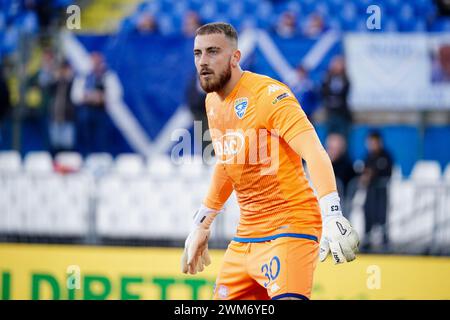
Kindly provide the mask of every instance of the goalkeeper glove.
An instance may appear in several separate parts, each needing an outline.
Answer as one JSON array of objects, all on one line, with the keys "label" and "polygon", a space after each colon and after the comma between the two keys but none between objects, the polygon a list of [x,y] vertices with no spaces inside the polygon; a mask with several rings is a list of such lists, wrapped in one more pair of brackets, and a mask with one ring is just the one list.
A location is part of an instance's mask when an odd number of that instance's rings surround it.
[{"label": "goalkeeper glove", "polygon": [[340,204],[340,200],[337,192],[332,192],[319,200],[322,213],[323,231],[322,238],[320,244],[320,252],[319,256],[321,262],[325,261],[330,250],[335,264],[353,261],[356,257],[356,253],[358,252],[359,238],[358,234],[352,227],[347,219],[342,214]]},{"label": "goalkeeper glove", "polygon": [[182,265],[182,272],[185,273],[195,274],[204,270],[204,267],[209,265],[211,261],[208,251],[208,242],[210,235],[210,227],[213,221],[219,212],[215,210],[210,209],[203,205],[201,205],[194,216],[194,228],[187,237],[181,263]]}]

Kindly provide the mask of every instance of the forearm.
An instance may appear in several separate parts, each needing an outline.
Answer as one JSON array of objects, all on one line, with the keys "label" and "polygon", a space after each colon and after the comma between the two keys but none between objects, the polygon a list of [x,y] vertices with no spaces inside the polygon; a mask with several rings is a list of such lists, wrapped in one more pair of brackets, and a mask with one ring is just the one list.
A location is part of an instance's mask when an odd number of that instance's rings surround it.
[{"label": "forearm", "polygon": [[324,149],[315,131],[313,130],[309,130],[301,133],[289,141],[290,147],[300,156],[306,161],[312,183],[316,190],[319,199],[333,192],[337,191],[335,176],[330,158]]},{"label": "forearm", "polygon": [[224,167],[220,165],[216,165],[212,178],[209,190],[207,195],[203,203],[207,207],[211,209],[217,210],[221,210],[226,201],[227,201],[233,190],[233,187],[231,181],[225,171]]}]

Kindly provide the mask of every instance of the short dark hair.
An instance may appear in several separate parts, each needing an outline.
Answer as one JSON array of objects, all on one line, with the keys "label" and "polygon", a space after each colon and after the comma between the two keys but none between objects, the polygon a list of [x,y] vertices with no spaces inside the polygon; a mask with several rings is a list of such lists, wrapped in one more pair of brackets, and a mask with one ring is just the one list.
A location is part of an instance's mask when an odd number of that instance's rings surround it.
[{"label": "short dark hair", "polygon": [[217,34],[223,34],[228,38],[233,41],[235,41],[237,46],[238,39],[238,35],[237,32],[233,26],[231,24],[223,22],[213,22],[215,23],[210,23],[203,25],[196,30],[196,36],[200,35]]},{"label": "short dark hair", "polygon": [[380,131],[376,129],[373,129],[369,132],[368,137],[368,138],[375,139],[380,141],[382,140],[382,136]]}]

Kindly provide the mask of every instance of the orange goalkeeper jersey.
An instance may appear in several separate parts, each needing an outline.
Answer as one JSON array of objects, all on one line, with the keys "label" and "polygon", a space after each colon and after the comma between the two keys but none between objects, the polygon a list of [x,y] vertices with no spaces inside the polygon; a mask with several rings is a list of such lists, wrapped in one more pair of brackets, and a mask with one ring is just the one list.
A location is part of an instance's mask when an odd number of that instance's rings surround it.
[{"label": "orange goalkeeper jersey", "polygon": [[236,193],[240,208],[240,219],[235,240],[243,242],[264,241],[283,236],[303,237],[317,241],[321,234],[321,219],[318,201],[306,178],[300,156],[289,147],[288,142],[300,133],[314,129],[294,96],[287,86],[269,77],[250,72],[244,71],[239,81],[231,93],[222,101],[216,93],[209,93],[206,98],[206,108],[213,146],[219,166],[223,168],[225,174],[230,181]]}]

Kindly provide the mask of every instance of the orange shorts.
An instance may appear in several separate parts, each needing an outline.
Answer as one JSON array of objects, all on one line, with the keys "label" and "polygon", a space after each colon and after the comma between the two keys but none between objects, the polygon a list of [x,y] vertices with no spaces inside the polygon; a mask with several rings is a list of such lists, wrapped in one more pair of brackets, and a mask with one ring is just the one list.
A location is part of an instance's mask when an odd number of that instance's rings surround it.
[{"label": "orange shorts", "polygon": [[279,299],[285,297],[296,297],[302,299],[309,299],[311,295],[313,279],[313,274],[317,264],[319,249],[319,243],[313,240],[293,237],[281,237],[270,241],[248,243],[232,241],[228,246],[214,289],[214,299],[229,300],[239,299],[244,300],[258,300]]}]

